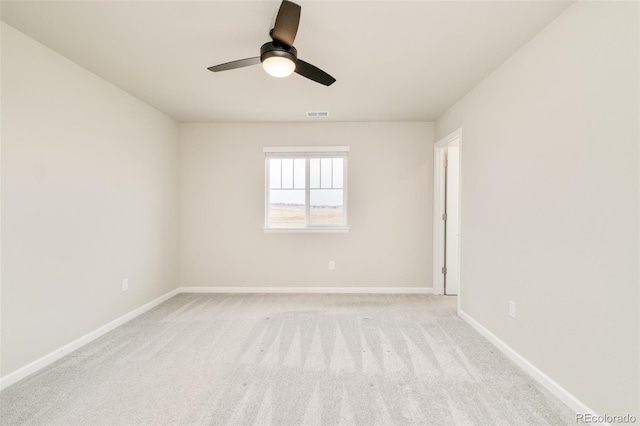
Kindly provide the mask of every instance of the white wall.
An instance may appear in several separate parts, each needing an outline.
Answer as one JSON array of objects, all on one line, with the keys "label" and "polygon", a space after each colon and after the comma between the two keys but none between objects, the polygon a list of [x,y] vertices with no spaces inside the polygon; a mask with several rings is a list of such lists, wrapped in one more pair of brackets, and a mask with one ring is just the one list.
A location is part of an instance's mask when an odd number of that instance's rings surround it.
[{"label": "white wall", "polygon": [[[592,409],[602,414],[638,413],[639,347],[639,156],[638,2],[577,2],[438,120],[436,130],[437,139],[462,126],[462,309]],[[508,318],[508,300],[517,302],[517,321]]]},{"label": "white wall", "polygon": [[[2,301],[1,311],[2,357],[1,372],[3,376],[177,287],[178,163],[178,126],[176,122],[3,23],[2,28]],[[121,292],[121,280],[127,276],[130,280],[128,292]]]},{"label": "white wall", "polygon": [[[186,286],[287,286],[431,287],[432,159],[433,127],[431,123],[277,123],[269,124],[181,124],[181,222],[181,285]],[[346,234],[310,234],[264,233],[264,161],[263,146],[280,146],[285,145],[350,145],[348,165],[348,211],[351,230]],[[328,260],[336,261],[336,271],[328,271]]]}]

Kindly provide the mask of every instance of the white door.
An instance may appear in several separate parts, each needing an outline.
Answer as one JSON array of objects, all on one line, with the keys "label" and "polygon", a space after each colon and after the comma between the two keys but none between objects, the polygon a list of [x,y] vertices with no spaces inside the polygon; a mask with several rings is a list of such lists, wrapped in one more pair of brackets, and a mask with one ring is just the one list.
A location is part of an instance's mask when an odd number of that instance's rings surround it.
[{"label": "white door", "polygon": [[445,227],[445,265],[446,269],[445,280],[445,295],[457,295],[459,290],[459,146],[451,146],[447,148],[447,159],[445,193],[446,216]]}]

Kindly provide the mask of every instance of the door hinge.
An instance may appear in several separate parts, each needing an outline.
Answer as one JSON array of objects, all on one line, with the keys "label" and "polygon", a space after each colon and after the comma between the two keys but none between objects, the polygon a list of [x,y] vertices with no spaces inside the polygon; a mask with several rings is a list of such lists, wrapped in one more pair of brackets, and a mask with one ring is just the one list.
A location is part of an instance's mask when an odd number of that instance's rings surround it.
[{"label": "door hinge", "polygon": [[442,214],[442,219],[443,221],[447,221],[447,214],[445,213]]},{"label": "door hinge", "polygon": [[448,161],[449,160],[445,159],[443,161],[443,167],[445,167],[445,169],[448,165]]},{"label": "door hinge", "polygon": [[447,269],[446,267],[442,267],[442,274],[446,274],[445,275],[447,274]]}]

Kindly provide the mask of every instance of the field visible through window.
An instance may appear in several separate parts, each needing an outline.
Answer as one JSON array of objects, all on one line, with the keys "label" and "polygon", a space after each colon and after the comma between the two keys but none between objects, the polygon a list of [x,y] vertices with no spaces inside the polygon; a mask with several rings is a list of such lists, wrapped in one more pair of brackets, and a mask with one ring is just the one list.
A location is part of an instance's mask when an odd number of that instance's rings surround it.
[{"label": "field visible through window", "polygon": [[[269,227],[305,227],[305,209],[304,205],[283,204],[271,204],[270,208]],[[344,223],[343,210],[343,206],[310,206],[310,224],[331,225],[339,225]]]}]

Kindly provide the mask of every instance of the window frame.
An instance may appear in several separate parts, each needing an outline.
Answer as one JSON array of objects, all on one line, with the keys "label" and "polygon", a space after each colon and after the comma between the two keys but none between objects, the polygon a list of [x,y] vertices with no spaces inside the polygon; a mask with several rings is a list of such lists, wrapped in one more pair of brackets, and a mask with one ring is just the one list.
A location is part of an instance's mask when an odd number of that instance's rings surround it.
[{"label": "window frame", "polygon": [[[350,150],[350,146],[278,146],[276,147],[263,147],[263,152],[265,156],[265,189],[264,232],[307,233],[319,232],[324,233],[345,233],[349,231],[348,218],[348,154]],[[269,160],[274,158],[283,159],[294,158],[305,158],[305,164],[305,225],[301,227],[269,227],[270,200],[270,165]],[[344,223],[339,225],[315,225],[310,223],[310,196],[311,192],[310,163],[311,158],[343,158],[343,164],[342,203]]]}]

